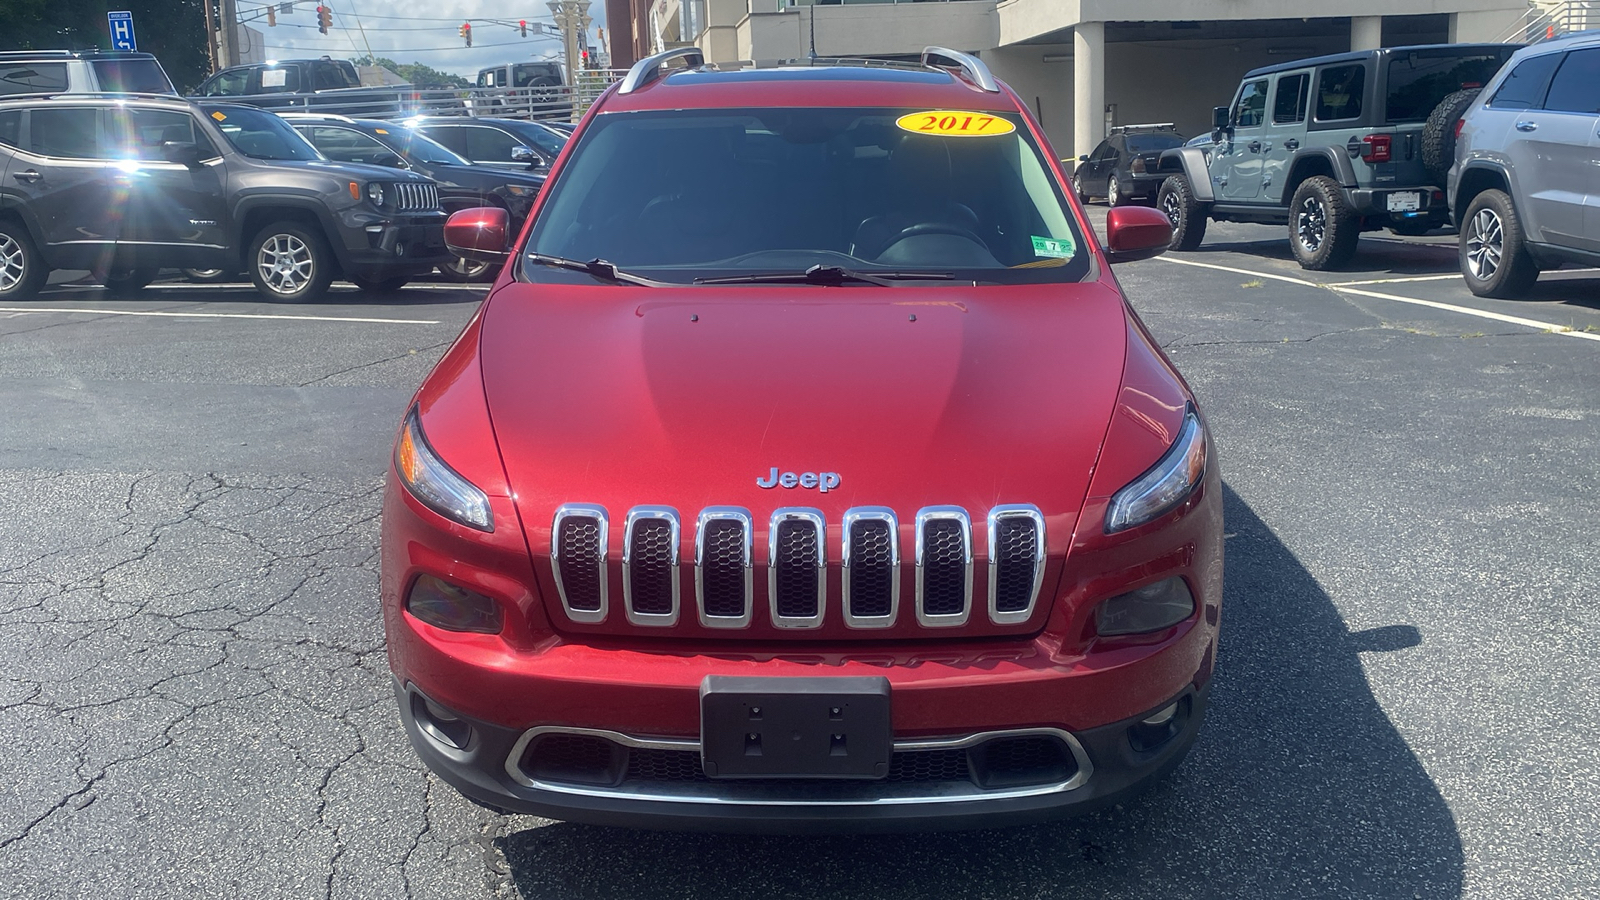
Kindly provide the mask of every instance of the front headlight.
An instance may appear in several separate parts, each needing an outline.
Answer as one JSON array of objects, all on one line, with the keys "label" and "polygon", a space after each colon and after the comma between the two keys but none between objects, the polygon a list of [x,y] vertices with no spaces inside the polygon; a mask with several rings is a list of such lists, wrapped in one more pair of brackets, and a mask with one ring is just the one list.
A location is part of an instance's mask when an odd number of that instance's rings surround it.
[{"label": "front headlight", "polygon": [[505,187],[510,194],[521,197],[531,197],[536,195],[539,190],[539,186],[533,185],[506,184]]},{"label": "front headlight", "polygon": [[366,191],[368,199],[375,205],[381,207],[384,203],[384,190],[381,183],[374,182],[367,185]]},{"label": "front headlight", "polygon": [[1181,503],[1199,485],[1204,473],[1207,451],[1205,434],[1192,408],[1186,412],[1180,433],[1171,447],[1156,464],[1113,496],[1106,514],[1105,531],[1109,534],[1135,527],[1154,519]]},{"label": "front headlight", "polygon": [[493,532],[492,514],[486,494],[453,470],[437,456],[427,442],[414,407],[407,415],[395,453],[396,467],[402,481],[413,496],[439,514],[456,522],[484,532]]}]

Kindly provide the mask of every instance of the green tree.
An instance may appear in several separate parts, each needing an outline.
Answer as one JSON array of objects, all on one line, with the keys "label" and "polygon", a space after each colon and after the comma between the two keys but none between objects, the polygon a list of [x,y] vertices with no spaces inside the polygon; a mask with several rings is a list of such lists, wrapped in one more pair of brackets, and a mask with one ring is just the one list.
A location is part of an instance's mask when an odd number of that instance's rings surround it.
[{"label": "green tree", "polygon": [[401,64],[393,59],[363,55],[352,60],[356,66],[376,65],[389,69],[413,85],[420,88],[445,89],[467,88],[471,85],[466,79],[460,76],[440,71],[421,63]]},{"label": "green tree", "polygon": [[105,12],[111,8],[132,11],[140,50],[155,55],[181,93],[194,88],[208,73],[207,43],[204,25],[204,0],[113,0],[109,4],[104,0],[0,0],[0,50],[61,49],[108,49],[111,44]]}]

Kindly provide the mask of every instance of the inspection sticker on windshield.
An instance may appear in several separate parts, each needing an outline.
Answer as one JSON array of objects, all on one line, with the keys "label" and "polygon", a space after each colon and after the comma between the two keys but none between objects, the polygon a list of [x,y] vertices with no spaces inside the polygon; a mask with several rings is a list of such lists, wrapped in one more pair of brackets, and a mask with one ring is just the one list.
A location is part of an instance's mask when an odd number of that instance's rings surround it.
[{"label": "inspection sticker on windshield", "polygon": [[1075,243],[1072,238],[1056,239],[1035,236],[1031,236],[1033,249],[1036,256],[1052,258],[1069,259],[1073,257],[1076,251]]},{"label": "inspection sticker on windshield", "polygon": [[215,111],[210,115],[213,119],[219,122],[225,121],[227,117],[225,114],[219,111]]},{"label": "inspection sticker on windshield", "polygon": [[946,136],[972,137],[1005,135],[1015,131],[1015,125],[1007,119],[994,115],[970,111],[935,110],[908,114],[898,118],[896,124],[900,129],[913,133]]}]

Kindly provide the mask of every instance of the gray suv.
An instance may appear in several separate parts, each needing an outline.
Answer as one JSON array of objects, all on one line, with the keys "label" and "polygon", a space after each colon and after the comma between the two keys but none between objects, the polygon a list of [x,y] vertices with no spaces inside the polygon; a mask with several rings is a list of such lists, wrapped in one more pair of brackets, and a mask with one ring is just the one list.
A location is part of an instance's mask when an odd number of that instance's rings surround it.
[{"label": "gray suv", "polygon": [[1463,116],[1448,185],[1450,207],[1458,224],[1461,270],[1470,289],[1479,296],[1514,297],[1531,286],[1541,270],[1569,262],[1600,266],[1600,32],[1590,31],[1521,49]]},{"label": "gray suv", "polygon": [[1495,74],[1517,48],[1503,44],[1461,44],[1387,48],[1301,60],[1253,70],[1244,76],[1231,105],[1214,110],[1214,145],[1208,158],[1202,147],[1185,147],[1164,152],[1157,169],[1168,173],[1157,199],[1174,226],[1173,249],[1193,250],[1202,240],[1207,220],[1287,224],[1293,255],[1306,270],[1342,267],[1354,253],[1359,232],[1387,228],[1401,234],[1421,234],[1447,220],[1444,189],[1454,120],[1471,96]]}]

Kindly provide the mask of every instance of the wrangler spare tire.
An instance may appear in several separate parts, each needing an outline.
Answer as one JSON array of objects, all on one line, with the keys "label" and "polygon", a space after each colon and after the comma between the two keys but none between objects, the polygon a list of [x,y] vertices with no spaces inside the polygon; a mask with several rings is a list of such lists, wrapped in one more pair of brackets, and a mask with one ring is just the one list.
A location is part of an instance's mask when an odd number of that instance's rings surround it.
[{"label": "wrangler spare tire", "polygon": [[1444,187],[1448,171],[1453,164],[1456,144],[1456,124],[1466,112],[1480,92],[1477,88],[1456,91],[1446,96],[1432,111],[1423,128],[1421,139],[1421,156],[1426,170],[1436,181],[1437,186]]}]

